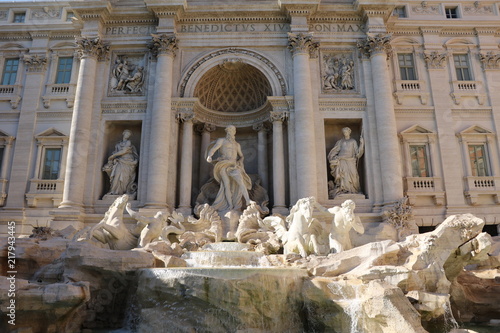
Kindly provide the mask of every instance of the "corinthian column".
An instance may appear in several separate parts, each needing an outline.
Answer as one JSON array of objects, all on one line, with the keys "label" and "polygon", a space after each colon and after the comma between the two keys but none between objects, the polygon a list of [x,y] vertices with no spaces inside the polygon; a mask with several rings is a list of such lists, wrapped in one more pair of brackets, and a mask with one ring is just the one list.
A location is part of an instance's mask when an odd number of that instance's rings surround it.
[{"label": "corinthian column", "polygon": [[261,179],[261,184],[267,191],[268,187],[268,161],[267,140],[267,136],[268,128],[265,123],[259,123],[253,125],[253,130],[257,131],[258,137],[257,150],[258,156],[257,161],[258,159],[258,173]]},{"label": "corinthian column", "polygon": [[208,148],[210,144],[210,133],[216,130],[216,125],[207,123],[197,125],[197,131],[201,133],[201,143],[200,156],[199,179],[199,186],[200,188],[208,181],[210,172],[210,168],[212,168],[212,165],[206,161],[206,153]]},{"label": "corinthian column", "polygon": [[99,37],[82,37],[76,40],[78,48],[78,53],[81,59],[76,91],[69,141],[63,197],[60,208],[81,208],[83,204],[83,196],[86,180],[82,175],[82,171],[87,169],[87,155],[89,146],[91,131],[91,124],[93,108],[95,76],[96,76],[97,61],[104,59],[108,51],[109,47],[103,44]]},{"label": "corinthian column", "polygon": [[288,210],[285,204],[285,161],[283,135],[283,123],[288,120],[288,112],[270,112],[270,120],[273,125],[273,200],[274,198],[273,214],[277,213],[285,215],[288,214]]},{"label": "corinthian column", "polygon": [[181,112],[176,115],[177,121],[183,125],[181,160],[180,179],[179,187],[180,191],[180,196],[179,211],[185,216],[191,215],[191,199],[192,177],[192,167],[193,145],[193,126],[194,112]]},{"label": "corinthian column", "polygon": [[289,48],[292,52],[293,64],[294,99],[295,109],[295,133],[297,188],[297,196],[300,198],[317,195],[317,180],[316,163],[314,118],[310,68],[309,63],[310,54],[314,53],[319,46],[319,43],[313,41],[312,35],[303,33],[289,33]]},{"label": "corinthian column", "polygon": [[367,36],[366,40],[358,43],[359,49],[366,55],[370,57],[370,63],[373,80],[376,82],[373,87],[374,91],[374,100],[376,119],[380,161],[382,173],[383,203],[390,204],[400,199],[403,195],[402,175],[401,166],[401,159],[398,141],[396,121],[393,102],[392,89],[389,71],[387,64],[387,57],[391,54],[390,35],[377,35],[375,36]]},{"label": "corinthian column", "polygon": [[157,62],[155,76],[155,85],[151,118],[150,137],[150,149],[148,165],[147,182],[148,188],[145,206],[149,208],[165,208],[167,204],[166,205],[169,158],[169,148],[171,144],[171,127],[173,118],[171,110],[172,78],[172,73],[173,61],[177,47],[177,41],[174,35],[154,35],[150,47],[153,54],[157,56]]}]

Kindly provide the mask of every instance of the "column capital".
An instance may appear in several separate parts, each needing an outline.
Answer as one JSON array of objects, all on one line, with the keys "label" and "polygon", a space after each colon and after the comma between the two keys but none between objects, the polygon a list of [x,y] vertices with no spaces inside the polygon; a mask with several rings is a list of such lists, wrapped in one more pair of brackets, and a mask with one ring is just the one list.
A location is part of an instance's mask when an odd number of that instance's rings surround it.
[{"label": "column capital", "polygon": [[253,125],[252,128],[254,131],[258,132],[262,131],[267,132],[270,130],[269,124],[265,122],[261,122]]},{"label": "column capital", "polygon": [[109,45],[103,43],[100,37],[89,37],[83,36],[76,39],[77,49],[78,54],[80,58],[84,58],[89,57],[95,58],[99,60],[105,60],[107,55],[109,51]]},{"label": "column capital", "polygon": [[288,121],[289,113],[288,111],[270,111],[270,121],[274,123],[275,122],[280,122],[284,123],[284,122]]},{"label": "column capital", "polygon": [[445,65],[448,54],[447,52],[431,51],[424,51],[423,56],[424,59],[427,65],[428,69],[443,69]]},{"label": "column capital", "polygon": [[495,51],[490,51],[488,52],[483,52],[479,53],[479,58],[483,66],[483,70],[492,69],[498,69],[500,64],[500,53]]},{"label": "column capital", "polygon": [[192,122],[194,120],[195,116],[194,112],[190,111],[181,111],[176,114],[176,119],[178,123]]},{"label": "column capital", "polygon": [[205,132],[210,132],[208,133],[215,131],[217,127],[215,125],[208,123],[198,123],[196,126],[195,130],[199,133],[202,134]]},{"label": "column capital", "polygon": [[177,37],[173,34],[162,34],[160,35],[156,34],[152,34],[152,40],[148,46],[152,54],[156,57],[163,54],[169,55],[175,57],[176,50],[178,49],[177,44]]},{"label": "column capital", "polygon": [[392,36],[391,34],[379,34],[375,35],[368,35],[364,40],[358,41],[357,46],[361,53],[369,57],[370,56],[381,53],[386,53],[389,57],[392,53],[392,48],[390,43]]},{"label": "column capital", "polygon": [[309,33],[288,33],[288,49],[290,49],[293,55],[298,54],[307,54],[314,59],[320,44],[319,42],[313,40],[313,35]]},{"label": "column capital", "polygon": [[28,55],[24,55],[23,60],[25,65],[28,72],[41,72],[45,70],[47,65],[47,57],[43,54],[26,54]]}]

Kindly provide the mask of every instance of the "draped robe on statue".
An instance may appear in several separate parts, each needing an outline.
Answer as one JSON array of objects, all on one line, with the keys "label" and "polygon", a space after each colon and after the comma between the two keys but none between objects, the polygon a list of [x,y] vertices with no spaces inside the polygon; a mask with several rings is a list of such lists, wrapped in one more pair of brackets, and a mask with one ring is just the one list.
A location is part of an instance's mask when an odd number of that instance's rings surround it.
[{"label": "draped robe on statue", "polygon": [[354,139],[350,138],[351,139],[340,139],[331,150],[328,156],[331,169],[331,173],[334,178],[335,190],[335,195],[343,193],[360,193],[360,186],[359,175],[357,169],[357,160],[362,154],[362,149],[358,148],[358,144]]}]

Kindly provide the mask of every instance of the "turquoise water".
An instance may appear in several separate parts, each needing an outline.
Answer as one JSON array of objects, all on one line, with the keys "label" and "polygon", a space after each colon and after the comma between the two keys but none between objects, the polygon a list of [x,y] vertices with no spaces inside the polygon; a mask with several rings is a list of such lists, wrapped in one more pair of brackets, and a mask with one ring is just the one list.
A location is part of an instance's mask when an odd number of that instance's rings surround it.
[{"label": "turquoise water", "polygon": [[479,333],[499,333],[500,331],[500,326],[480,325],[469,324],[465,325],[461,328],[465,328],[473,330]]}]

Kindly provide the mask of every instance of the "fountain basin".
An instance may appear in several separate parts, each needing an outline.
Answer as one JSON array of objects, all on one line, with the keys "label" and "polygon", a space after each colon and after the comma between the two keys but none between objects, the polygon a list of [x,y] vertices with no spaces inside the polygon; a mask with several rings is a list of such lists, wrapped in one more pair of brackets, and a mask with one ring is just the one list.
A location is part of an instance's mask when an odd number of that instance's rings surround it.
[{"label": "fountain basin", "polygon": [[136,302],[133,307],[136,315],[135,319],[137,332],[190,332],[194,331],[225,332],[245,331],[250,332],[302,332],[304,327],[301,316],[296,315],[304,309],[301,294],[303,281],[308,275],[305,270],[288,268],[219,268],[191,268],[143,269],[138,272]]}]

